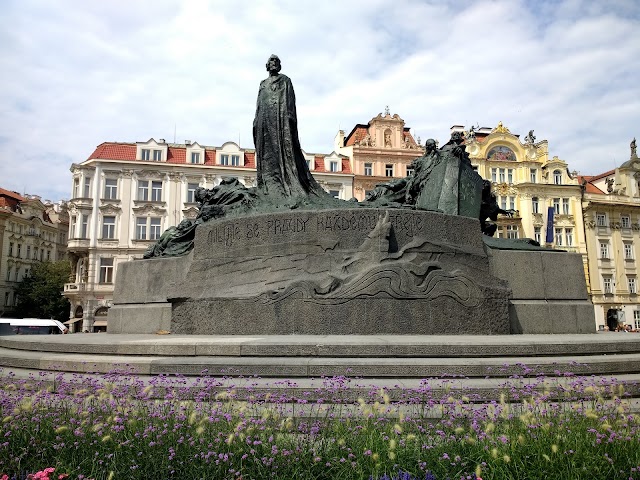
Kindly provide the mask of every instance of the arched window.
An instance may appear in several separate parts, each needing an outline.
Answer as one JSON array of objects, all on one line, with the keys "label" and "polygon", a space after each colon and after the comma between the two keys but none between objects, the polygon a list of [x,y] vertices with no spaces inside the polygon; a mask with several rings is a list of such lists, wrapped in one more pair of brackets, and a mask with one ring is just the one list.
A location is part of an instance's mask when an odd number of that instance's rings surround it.
[{"label": "arched window", "polygon": [[79,305],[75,310],[74,317],[75,318],[82,318],[83,316],[83,307]]},{"label": "arched window", "polygon": [[562,172],[559,170],[554,170],[553,175],[554,180],[554,184],[559,185],[563,184],[562,183]]},{"label": "arched window", "polygon": [[514,152],[509,148],[505,146],[496,146],[489,151],[487,155],[487,159],[491,161],[516,161],[516,156]]},{"label": "arched window", "polygon": [[108,313],[108,307],[101,307],[97,309],[94,314],[95,317],[106,317]]}]

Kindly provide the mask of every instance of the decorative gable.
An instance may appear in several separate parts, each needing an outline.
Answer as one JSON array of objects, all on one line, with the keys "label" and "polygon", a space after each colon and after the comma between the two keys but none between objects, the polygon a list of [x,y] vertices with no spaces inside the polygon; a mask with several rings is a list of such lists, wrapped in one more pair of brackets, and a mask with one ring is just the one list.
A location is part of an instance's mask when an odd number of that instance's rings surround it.
[{"label": "decorative gable", "polygon": [[216,152],[216,164],[219,165],[224,166],[245,167],[245,157],[244,153],[236,143],[232,142],[226,142]]},{"label": "decorative gable", "polygon": [[187,164],[205,164],[205,148],[196,142],[185,141],[186,147],[186,153],[185,160]]},{"label": "decorative gable", "polygon": [[167,146],[165,140],[161,139],[157,142],[152,138],[145,142],[136,142],[136,160],[147,161],[166,162],[167,158]]},{"label": "decorative gable", "polygon": [[326,172],[337,173],[342,172],[342,157],[334,151],[329,155],[324,157],[324,167]]}]

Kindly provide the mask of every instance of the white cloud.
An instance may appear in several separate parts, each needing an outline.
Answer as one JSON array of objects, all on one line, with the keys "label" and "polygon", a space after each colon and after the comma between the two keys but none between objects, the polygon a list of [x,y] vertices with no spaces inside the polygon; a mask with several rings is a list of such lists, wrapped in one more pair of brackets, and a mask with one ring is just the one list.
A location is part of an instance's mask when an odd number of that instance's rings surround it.
[{"label": "white cloud", "polygon": [[446,141],[452,124],[494,126],[501,120],[516,134],[535,129],[538,139],[549,139],[550,153],[569,162],[570,168],[594,175],[628,159],[630,138],[640,135],[639,83],[640,11],[635,0],[608,2],[579,0],[549,1],[381,1],[319,2],[272,0],[246,3],[197,0],[186,2],[58,2],[54,4],[14,0],[4,5],[5,27],[0,34],[0,60],[2,68],[0,115],[0,186],[56,199],[70,196],[70,163],[83,161],[102,141],[140,141],[152,137],[172,140],[175,126],[178,141],[189,139],[213,146],[240,138],[243,146],[252,147],[251,130],[258,84],[266,75],[264,64],[270,53],[278,54],[297,91],[300,137],[306,152],[331,152],[338,127],[348,131],[357,123],[365,123],[389,105],[418,135]]}]

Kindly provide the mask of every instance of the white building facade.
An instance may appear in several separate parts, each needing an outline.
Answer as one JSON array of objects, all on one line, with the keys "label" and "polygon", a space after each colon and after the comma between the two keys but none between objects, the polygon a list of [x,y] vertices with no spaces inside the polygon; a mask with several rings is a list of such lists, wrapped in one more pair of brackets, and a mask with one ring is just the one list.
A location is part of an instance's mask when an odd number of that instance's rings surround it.
[{"label": "white building facade", "polygon": [[[189,141],[182,144],[169,144],[162,140],[151,139],[145,142],[129,143],[106,142],[100,145],[86,161],[72,165],[72,197],[69,203],[69,234],[68,249],[75,278],[65,286],[64,295],[71,301],[71,312],[68,324],[72,331],[106,331],[106,313],[112,301],[117,268],[119,263],[142,257],[145,250],[159,238],[163,231],[186,218],[194,220],[198,212],[194,191],[199,187],[214,188],[225,178],[234,177],[248,187],[256,185],[255,153],[254,149],[245,149],[230,141],[219,147],[212,147]],[[334,152],[328,155],[304,153],[313,175],[323,188],[338,198],[349,200],[353,195],[353,175],[347,158]]]}]

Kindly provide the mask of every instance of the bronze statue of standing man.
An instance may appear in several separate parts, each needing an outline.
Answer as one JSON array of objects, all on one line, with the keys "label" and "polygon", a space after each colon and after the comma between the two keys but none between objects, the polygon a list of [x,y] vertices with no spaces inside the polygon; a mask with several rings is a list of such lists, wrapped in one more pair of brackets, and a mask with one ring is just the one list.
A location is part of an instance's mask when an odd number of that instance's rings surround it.
[{"label": "bronze statue of standing man", "polygon": [[312,176],[302,153],[298,135],[295,96],[291,80],[286,76],[279,73],[281,69],[280,59],[275,55],[270,56],[265,67],[269,73],[269,77],[262,81],[259,88],[256,112],[253,127],[253,134],[256,153],[257,181],[258,189],[270,196],[295,197],[312,195],[321,196],[327,195]]}]

